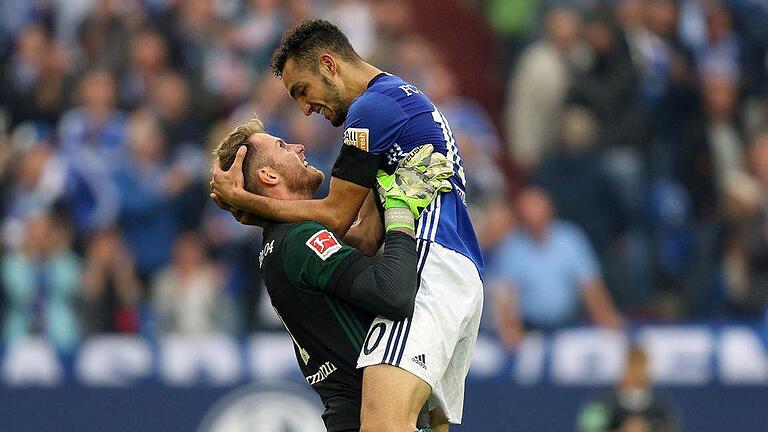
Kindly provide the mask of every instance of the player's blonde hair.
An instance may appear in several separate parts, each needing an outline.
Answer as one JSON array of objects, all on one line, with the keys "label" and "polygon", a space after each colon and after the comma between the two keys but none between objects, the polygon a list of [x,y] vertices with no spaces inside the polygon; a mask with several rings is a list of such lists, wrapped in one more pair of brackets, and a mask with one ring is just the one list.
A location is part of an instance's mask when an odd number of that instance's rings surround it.
[{"label": "player's blonde hair", "polygon": [[214,150],[214,157],[217,158],[220,166],[224,170],[229,170],[234,162],[239,147],[243,146],[247,146],[247,152],[243,163],[244,185],[246,190],[253,193],[259,193],[261,188],[256,180],[255,174],[255,170],[271,163],[270,158],[254,145],[250,140],[251,136],[258,133],[265,133],[264,125],[256,116],[254,118],[245,123],[236,126],[217,146]]}]

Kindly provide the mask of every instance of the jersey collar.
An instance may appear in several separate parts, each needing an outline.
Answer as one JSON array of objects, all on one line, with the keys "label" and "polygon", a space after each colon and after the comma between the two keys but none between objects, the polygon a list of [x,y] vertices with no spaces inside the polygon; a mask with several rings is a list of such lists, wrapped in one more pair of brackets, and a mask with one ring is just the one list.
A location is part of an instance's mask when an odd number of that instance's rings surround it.
[{"label": "jersey collar", "polygon": [[388,76],[389,74],[385,72],[378,73],[375,77],[370,80],[367,86],[367,88],[371,88],[376,81],[385,76]]}]

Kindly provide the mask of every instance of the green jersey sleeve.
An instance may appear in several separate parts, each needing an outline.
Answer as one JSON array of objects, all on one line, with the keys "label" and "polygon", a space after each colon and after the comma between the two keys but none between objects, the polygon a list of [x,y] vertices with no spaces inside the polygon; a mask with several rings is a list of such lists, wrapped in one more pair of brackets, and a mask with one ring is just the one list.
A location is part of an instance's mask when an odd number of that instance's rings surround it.
[{"label": "green jersey sleeve", "polygon": [[333,232],[323,225],[315,222],[302,222],[297,224],[288,231],[283,239],[282,262],[288,279],[297,287],[303,290],[321,292],[325,290],[328,282],[336,270],[344,263],[354,259],[360,252],[342,242]]}]

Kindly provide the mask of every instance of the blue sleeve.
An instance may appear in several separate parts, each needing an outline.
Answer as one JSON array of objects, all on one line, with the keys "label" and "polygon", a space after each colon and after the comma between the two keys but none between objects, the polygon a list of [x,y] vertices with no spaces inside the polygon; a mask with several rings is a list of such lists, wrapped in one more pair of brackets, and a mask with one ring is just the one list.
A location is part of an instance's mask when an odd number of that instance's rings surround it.
[{"label": "blue sleeve", "polygon": [[584,286],[587,283],[601,277],[598,261],[591,244],[589,240],[584,233],[579,227],[572,226],[570,237],[572,249],[571,253],[574,266],[575,277],[580,286]]},{"label": "blue sleeve", "polygon": [[363,150],[374,153],[384,153],[396,142],[408,117],[399,104],[390,97],[377,93],[366,93],[352,103],[344,125],[344,144],[353,145]]}]

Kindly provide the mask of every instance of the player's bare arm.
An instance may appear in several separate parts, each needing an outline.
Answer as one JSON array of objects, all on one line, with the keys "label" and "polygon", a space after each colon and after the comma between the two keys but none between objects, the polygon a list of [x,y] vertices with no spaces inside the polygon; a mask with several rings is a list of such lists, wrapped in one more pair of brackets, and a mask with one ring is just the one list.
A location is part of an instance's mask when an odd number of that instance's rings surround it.
[{"label": "player's bare arm", "polygon": [[247,149],[243,146],[238,151],[235,161],[229,171],[222,170],[217,162],[214,168],[211,185],[212,189],[211,198],[215,201],[219,200],[231,206],[270,220],[282,222],[296,222],[306,220],[313,220],[327,226],[335,233],[341,237],[345,235],[355,220],[370,189],[335,177],[331,178],[329,193],[326,198],[313,200],[280,200],[257,195],[245,190],[242,165]]},{"label": "player's bare arm", "polygon": [[[375,202],[376,196],[371,189],[360,211],[356,220],[343,238],[344,242],[357,249],[366,255],[371,256],[376,255],[384,240],[384,231]],[[212,192],[211,197],[218,207],[232,214],[235,219],[240,223],[244,225],[262,226],[265,219],[253,213],[233,207],[226,203],[216,194]]]},{"label": "player's bare arm", "polygon": [[344,237],[345,242],[369,256],[375,255],[378,251],[384,239],[384,230],[375,201],[376,199],[375,193],[371,190],[358,214],[358,218],[349,229]]}]

